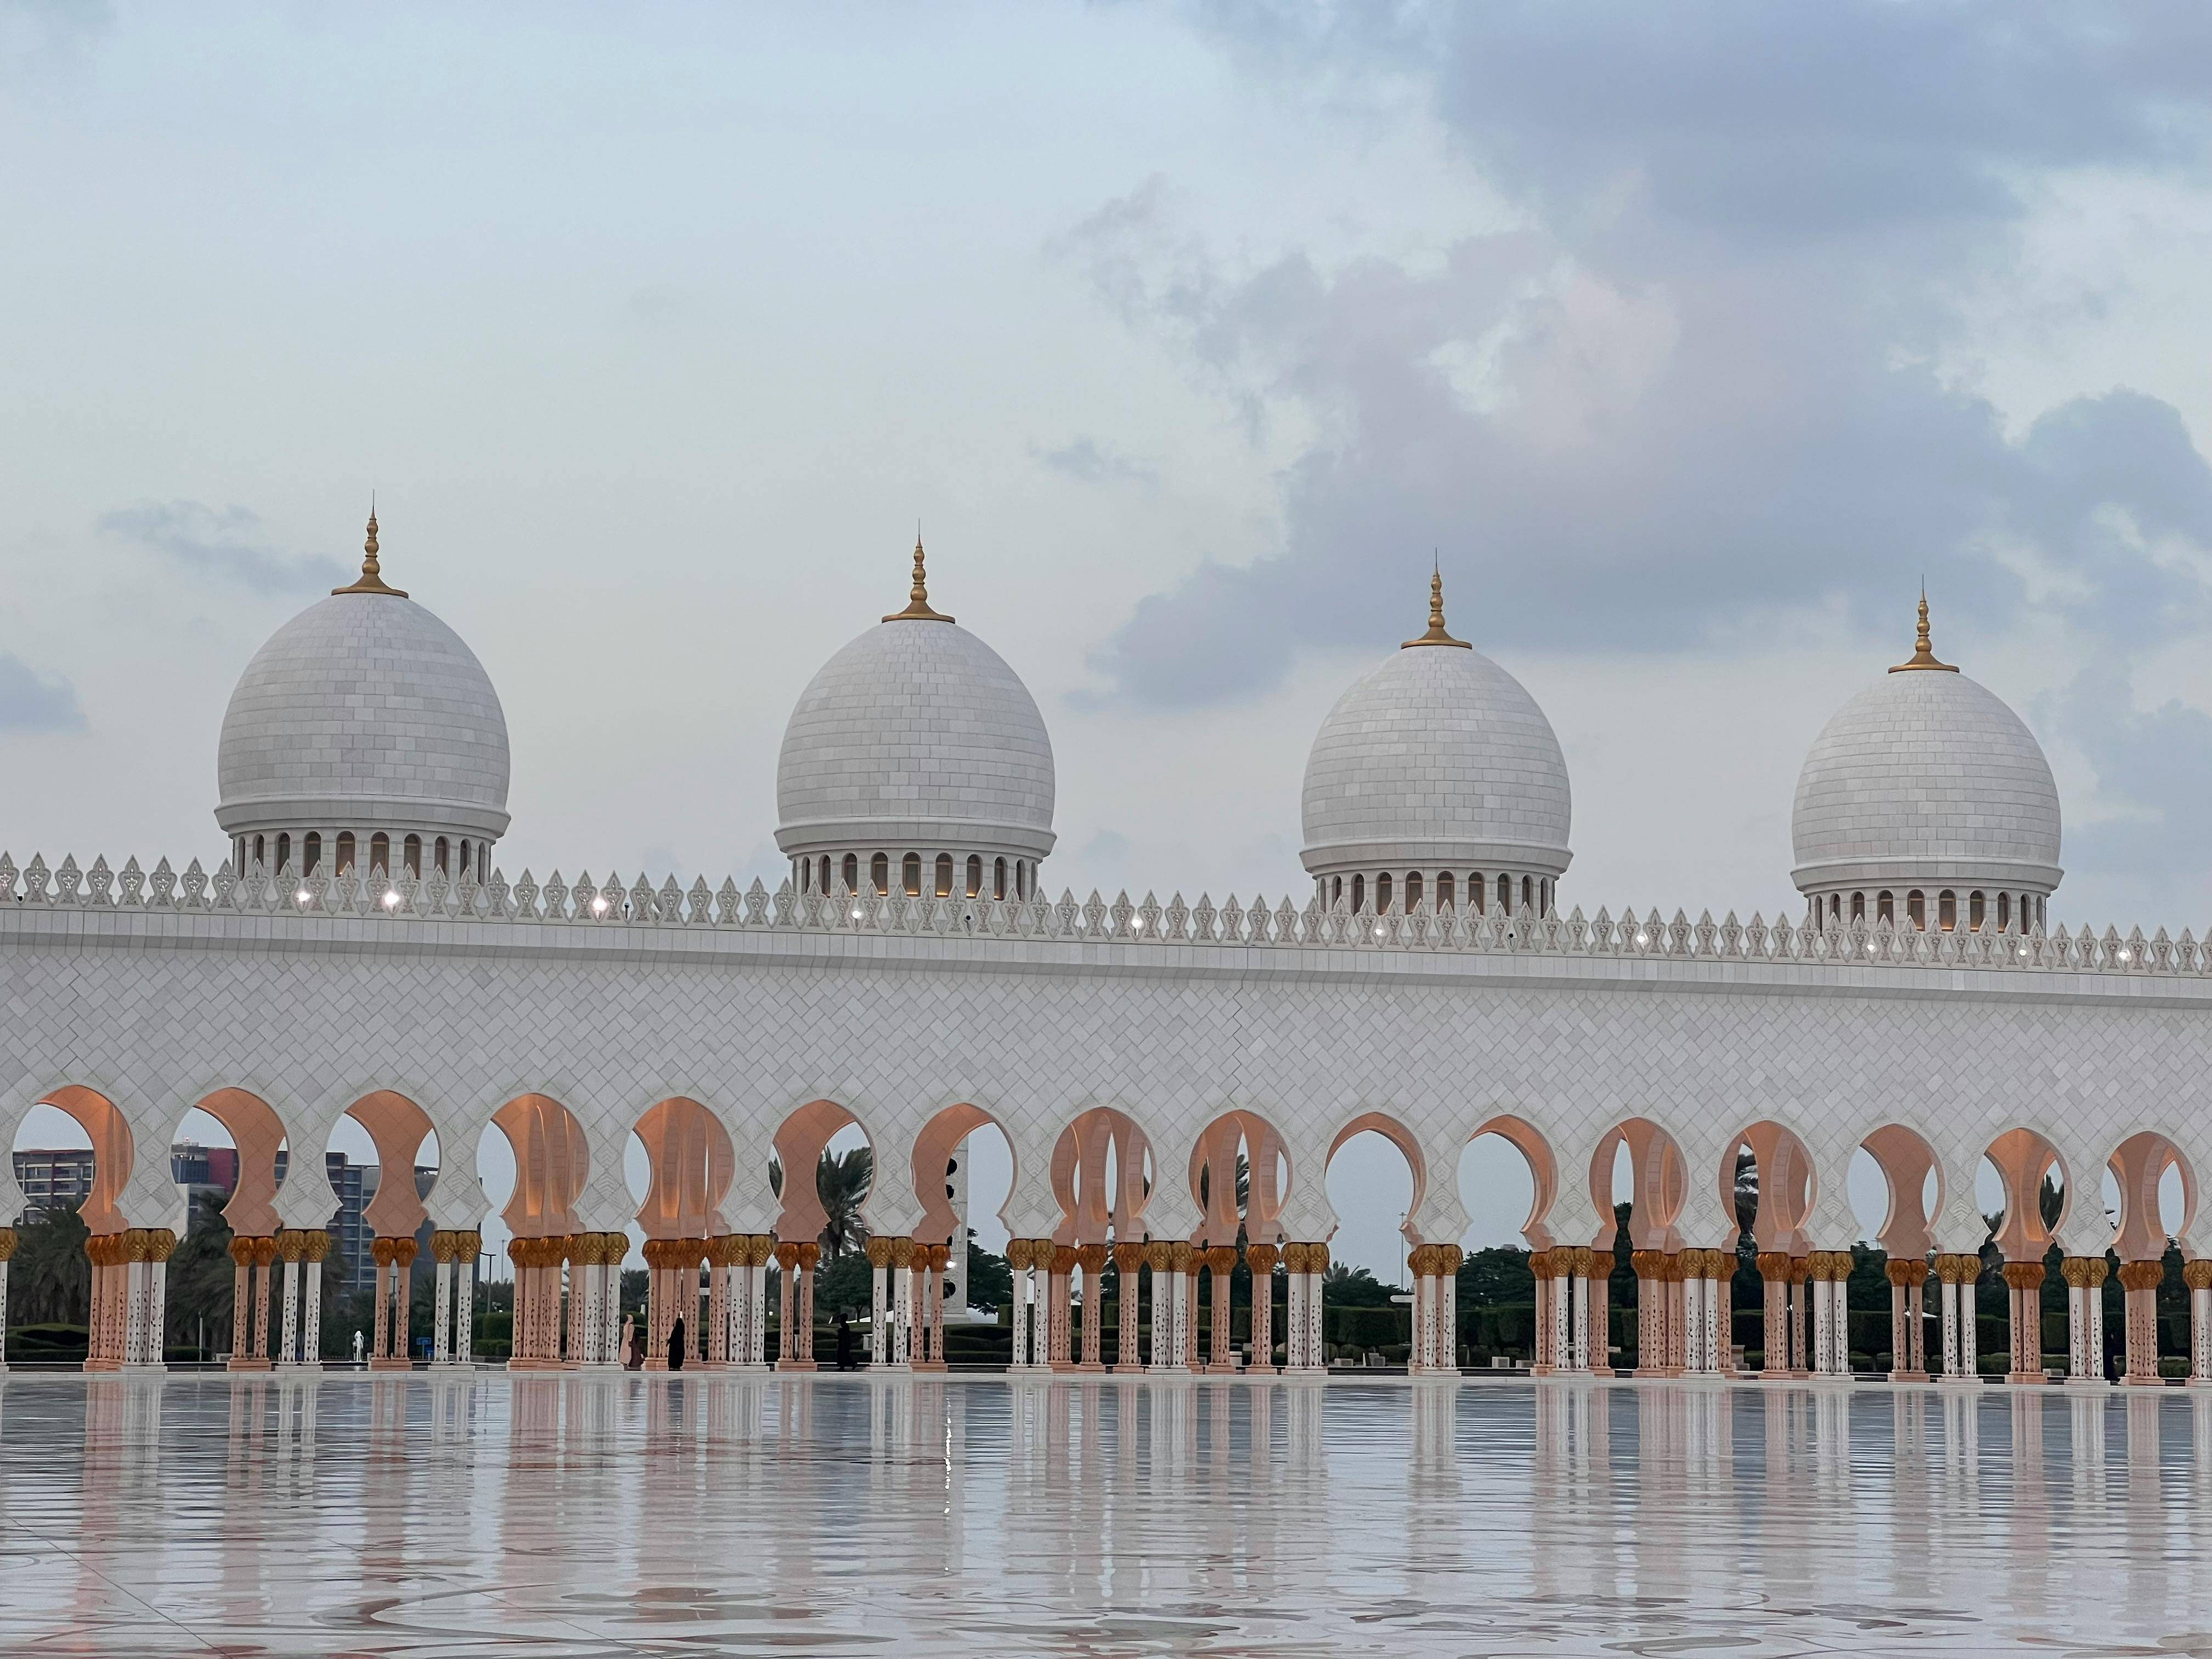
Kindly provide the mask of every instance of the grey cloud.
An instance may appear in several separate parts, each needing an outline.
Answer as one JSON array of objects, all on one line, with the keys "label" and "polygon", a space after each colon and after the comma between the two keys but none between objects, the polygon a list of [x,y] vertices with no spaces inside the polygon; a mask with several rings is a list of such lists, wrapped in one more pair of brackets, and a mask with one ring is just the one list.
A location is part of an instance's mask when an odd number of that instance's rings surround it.
[{"label": "grey cloud", "polygon": [[2036,705],[2037,723],[2092,757],[2100,799],[2120,809],[2115,816],[2069,823],[2064,861],[2076,869],[2093,869],[2136,890],[2136,902],[2150,908],[2178,878],[2201,875],[2208,860],[2208,825],[2212,825],[2212,714],[2173,701],[2146,712],[2134,708],[2125,670],[2097,665]]},{"label": "grey cloud", "polygon": [[87,722],[73,685],[64,678],[38,673],[12,653],[0,652],[0,731],[27,732],[61,732],[83,730]]},{"label": "grey cloud", "polygon": [[264,592],[301,592],[346,580],[347,566],[319,556],[286,553],[267,546],[258,515],[240,506],[218,510],[191,501],[144,504],[108,513],[98,521],[100,531],[131,539],[181,565]]},{"label": "grey cloud", "polygon": [[2203,620],[2205,597],[2188,568],[2143,544],[2163,535],[2212,549],[2207,470],[2171,407],[2130,392],[2068,404],[2008,443],[1996,411],[1928,366],[1958,327],[1951,296],[2009,257],[2016,193],[2038,167],[2196,162],[2203,152],[2207,27],[2193,11],[2154,8],[2087,27],[2071,10],[1875,5],[1828,8],[1534,6],[1320,9],[1304,33],[1238,8],[1214,15],[1222,36],[1268,74],[1379,68],[1420,83],[1474,162],[1530,210],[1527,229],[1460,241],[1437,271],[1372,258],[1324,272],[1301,252],[1238,273],[1177,228],[1171,191],[1157,179],[1097,212],[1060,245],[1090,268],[1103,300],[1176,347],[1233,407],[1304,407],[1323,434],[1285,471],[1281,551],[1243,568],[1205,564],[1180,586],[1146,599],[1093,659],[1118,697],[1170,707],[1248,694],[1275,683],[1299,647],[1402,638],[1419,605],[1431,548],[1442,550],[1456,630],[1496,647],[1674,651],[1732,636],[1775,610],[1838,603],[1856,627],[1895,631],[1923,572],[1948,607],[2002,627],[2033,601],[2024,568],[2053,568],[2094,595],[2075,622],[2184,628]]},{"label": "grey cloud", "polygon": [[1572,217],[1583,199],[1632,175],[1661,218],[1724,235],[1789,240],[1905,223],[2009,217],[2021,210],[2022,179],[2046,167],[2196,164],[2212,72],[2212,14],[2191,0],[2158,0],[2120,9],[2006,0],[1914,5],[1875,0],[1780,7],[1753,0],[1688,0],[1659,8],[1621,1],[1502,0],[1497,4],[1266,8],[1224,3],[1200,9],[1210,28],[1264,72],[1382,68],[1428,80],[1437,112],[1493,178]]},{"label": "grey cloud", "polygon": [[1083,483],[1101,485],[1135,485],[1149,487],[1158,484],[1159,475],[1156,467],[1129,457],[1090,436],[1079,435],[1063,446],[1049,450],[1032,447],[1031,455],[1041,465]]}]

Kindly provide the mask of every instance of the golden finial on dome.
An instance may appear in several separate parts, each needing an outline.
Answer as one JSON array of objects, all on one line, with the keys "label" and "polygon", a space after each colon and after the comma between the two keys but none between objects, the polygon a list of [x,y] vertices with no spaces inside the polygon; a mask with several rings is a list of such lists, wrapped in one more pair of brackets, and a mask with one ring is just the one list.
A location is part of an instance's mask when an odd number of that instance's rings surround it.
[{"label": "golden finial on dome", "polygon": [[1401,649],[1425,646],[1445,646],[1472,649],[1470,643],[1451,636],[1446,629],[1443,599],[1443,588],[1439,561],[1432,569],[1429,623],[1427,631],[1419,637],[1402,642]]},{"label": "golden finial on dome", "polygon": [[379,556],[378,526],[373,501],[367,526],[362,574],[355,584],[332,590],[332,594],[371,593],[404,598],[407,592],[387,586],[381,578]]},{"label": "golden finial on dome", "polygon": [[913,569],[909,603],[902,611],[884,616],[882,621],[905,620],[928,620],[952,623],[954,617],[936,611],[928,605],[924,549],[919,526],[913,552]]},{"label": "golden finial on dome", "polygon": [[1907,662],[1891,667],[1890,673],[1920,670],[1960,672],[1955,665],[1942,663],[1934,655],[1931,644],[1929,606],[1923,584],[1918,605],[1916,647],[1912,656]]}]

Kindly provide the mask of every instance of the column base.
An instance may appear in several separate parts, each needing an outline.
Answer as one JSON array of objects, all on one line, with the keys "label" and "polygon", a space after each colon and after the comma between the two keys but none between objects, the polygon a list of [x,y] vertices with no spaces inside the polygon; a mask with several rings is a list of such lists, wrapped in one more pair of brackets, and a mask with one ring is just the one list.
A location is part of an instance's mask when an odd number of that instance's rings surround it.
[{"label": "column base", "polygon": [[1923,1370],[1893,1370],[1887,1374],[1888,1380],[1893,1382],[1917,1382],[1930,1381],[1929,1374]]},{"label": "column base", "polygon": [[[915,1362],[911,1368],[916,1373],[944,1373],[949,1370],[948,1363],[939,1360]],[[1090,1370],[1103,1370],[1103,1367],[1082,1367],[1078,1369]]]},{"label": "column base", "polygon": [[265,1358],[240,1358],[234,1357],[226,1363],[226,1369],[230,1371],[243,1372],[262,1372],[274,1370],[273,1362]]},{"label": "column base", "polygon": [[272,1368],[279,1375],[295,1376],[305,1373],[319,1374],[323,1368],[319,1360],[279,1363]]},{"label": "column base", "polygon": [[[787,1360],[779,1359],[774,1369],[780,1372],[811,1373],[818,1368],[813,1360],[793,1359]],[[665,1361],[662,1369],[665,1369]]]},{"label": "column base", "polygon": [[2148,1376],[2131,1375],[2125,1375],[2118,1380],[2118,1386],[2162,1388],[2169,1385],[2169,1379],[2159,1376]]},{"label": "column base", "polygon": [[2108,1389],[2113,1385],[2106,1379],[2100,1376],[2070,1376],[2065,1378],[2062,1385],[2064,1389],[2080,1390],[2100,1390]]},{"label": "column base", "polygon": [[411,1360],[394,1356],[374,1357],[368,1362],[368,1369],[373,1372],[410,1371],[415,1368]]},{"label": "column base", "polygon": [[1983,1384],[1979,1376],[1965,1374],[1953,1375],[1947,1374],[1932,1378],[1938,1388],[1956,1389],[1978,1389]]},{"label": "column base", "polygon": [[2027,1373],[2011,1371],[2004,1374],[2003,1381],[2008,1384],[2023,1385],[2046,1384],[2050,1380],[2046,1373],[2040,1371]]},{"label": "column base", "polygon": [[120,1367],[127,1375],[136,1376],[155,1375],[165,1373],[167,1369],[166,1361],[130,1362]]},{"label": "column base", "polygon": [[1271,1364],[1249,1365],[1244,1368],[1243,1374],[1249,1376],[1270,1376],[1279,1374],[1279,1369]]},{"label": "column base", "polygon": [[[1079,1362],[1066,1368],[1071,1373],[1089,1376],[1106,1375],[1108,1368],[1103,1363]],[[942,1370],[946,1368],[940,1363],[931,1365],[926,1368]]]}]

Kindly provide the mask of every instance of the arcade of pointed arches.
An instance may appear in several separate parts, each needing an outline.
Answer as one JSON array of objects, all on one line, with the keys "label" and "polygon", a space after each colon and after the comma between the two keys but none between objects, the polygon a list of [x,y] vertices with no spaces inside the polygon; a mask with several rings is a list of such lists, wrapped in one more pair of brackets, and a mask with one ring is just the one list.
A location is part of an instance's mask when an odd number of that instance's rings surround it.
[{"label": "arcade of pointed arches", "polygon": [[[1284,1207],[1300,1174],[1264,1113],[1231,1109],[1202,1127],[1181,1160],[1165,1157],[1127,1111],[1097,1105],[1070,1121],[1054,1144],[1048,1180],[1060,1218],[1048,1234],[1010,1238],[1012,1370],[1024,1372],[1324,1372],[1322,1302],[1331,1241],[1285,1237]],[[1813,1224],[1822,1181],[1840,1181],[1786,1122],[1752,1121],[1729,1138],[1719,1168],[1700,1172],[1662,1122],[1630,1116],[1601,1136],[1584,1174],[1600,1225],[1589,1239],[1557,1235],[1549,1221],[1567,1172],[1535,1124],[1507,1113],[1474,1124],[1462,1145],[1496,1134],[1527,1161],[1534,1199],[1522,1225],[1535,1285],[1534,1373],[1613,1375],[1609,1291],[1620,1234],[1637,1284],[1635,1376],[1735,1376],[1732,1297],[1739,1239],[1686,1237],[1681,1222],[1694,1182],[1709,1179],[1753,1244],[1762,1285],[1763,1376],[1801,1380],[1849,1375],[1848,1249],[1819,1248]],[[648,1270],[646,1366],[665,1369],[675,1322],[699,1320],[708,1369],[769,1366],[769,1264],[778,1265],[775,1370],[813,1370],[814,1300],[827,1215],[813,1182],[784,1180],[769,1233],[732,1232],[724,1212],[739,1172],[728,1127],[701,1100],[672,1096],[635,1119],[649,1173],[635,1215]],[[575,1115],[550,1094],[521,1093],[489,1119],[513,1151],[517,1179],[503,1208],[515,1285],[511,1370],[619,1365],[619,1276],[630,1235],[584,1230],[576,1210],[591,1173],[587,1136]],[[327,1230],[280,1227],[275,1203],[286,1126],[272,1104],[245,1089],[222,1088],[194,1103],[222,1124],[238,1150],[238,1178],[222,1214],[234,1234],[233,1369],[314,1365]],[[1954,1178],[1918,1131],[1893,1122],[1860,1143],[1884,1178],[1887,1209],[1873,1240],[1887,1258],[1893,1379],[1969,1381],[1981,1375],[1973,1291],[1986,1272],[1982,1254],[1940,1251],[1934,1224]],[[2115,1230],[2105,1256],[2063,1256],[2070,1383],[2105,1380],[2104,1282],[2116,1267],[2124,1310],[2123,1383],[2159,1384],[2156,1297],[2169,1244],[2194,1227],[2197,1175],[2170,1138],[2147,1129],[2123,1139],[2106,1161],[2118,1197]],[[159,1369],[172,1230],[129,1226],[119,1203],[137,1154],[125,1115],[95,1089],[73,1083],[40,1097],[75,1121],[92,1143],[95,1176],[82,1206],[92,1279],[88,1371]],[[920,1219],[910,1236],[866,1237],[872,1284],[870,1361],[895,1370],[944,1370],[944,1273],[959,1222],[944,1175],[991,1114],[965,1102],[943,1108],[921,1127],[908,1158]],[[1989,1241],[2008,1301],[2006,1382],[2045,1382],[2041,1303],[2046,1258],[2080,1188],[2053,1144],[2031,1127],[1997,1133],[1979,1155],[2002,1195]],[[428,1208],[410,1182],[384,1183],[366,1212],[377,1266],[373,1369],[406,1369],[408,1279]],[[1408,1219],[1412,1372],[1456,1373],[1458,1242],[1424,1238]],[[471,1364],[477,1230],[441,1227],[431,1234],[436,1277],[431,1365]],[[388,1169],[410,1169],[436,1134],[430,1114],[404,1094],[377,1089],[346,1107]],[[855,1115],[836,1101],[816,1098],[788,1112],[772,1137],[780,1170],[810,1170]],[[1429,1171],[1418,1136],[1387,1112],[1349,1116],[1332,1139],[1322,1168],[1356,1135],[1378,1133],[1406,1158],[1418,1213]],[[2187,1260],[2191,1382],[2212,1385],[2212,1258]],[[1146,1214],[1158,1182],[1185,1178],[1199,1218],[1185,1235],[1158,1237]],[[1240,1265],[1258,1285],[1286,1275],[1279,1340],[1273,1293],[1249,1297],[1249,1346],[1235,1343],[1234,1283]],[[1085,1317],[1110,1262],[1123,1309],[1110,1356],[1103,1318]],[[0,1228],[0,1316],[16,1234]],[[2165,1213],[2169,1175],[2182,1212]]]}]

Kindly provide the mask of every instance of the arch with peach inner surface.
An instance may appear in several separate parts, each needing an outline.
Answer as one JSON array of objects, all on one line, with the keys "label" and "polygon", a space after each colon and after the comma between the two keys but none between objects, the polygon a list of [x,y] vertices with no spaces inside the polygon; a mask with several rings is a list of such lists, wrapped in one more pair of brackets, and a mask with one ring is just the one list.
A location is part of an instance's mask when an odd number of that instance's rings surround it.
[{"label": "arch with peach inner surface", "polygon": [[[1112,1263],[1117,1291],[1117,1365],[1133,1369],[1139,1364],[1143,1269],[1152,1267],[1150,1319],[1156,1333],[1168,1330],[1171,1274],[1190,1273],[1190,1242],[1147,1239],[1147,1211],[1154,1176],[1152,1142],[1130,1115],[1116,1107],[1094,1106],[1081,1112],[1067,1125],[1055,1144],[1048,1175],[1061,1214],[1050,1239],[1026,1241],[1027,1267],[1044,1273],[1036,1317],[1042,1322],[1044,1362],[1060,1370],[1077,1366],[1075,1309],[1083,1309],[1080,1366],[1103,1368],[1106,1267]],[[1015,1299],[1024,1303],[1025,1286],[1018,1275]]]},{"label": "arch with peach inner surface", "polygon": [[[1188,1169],[1189,1188],[1200,1216],[1191,1237],[1211,1280],[1206,1368],[1224,1370],[1234,1369],[1234,1275],[1240,1244],[1243,1245],[1250,1282],[1249,1330],[1254,1370],[1272,1368],[1273,1271],[1282,1236],[1280,1217],[1294,1175],[1281,1134],[1261,1114],[1242,1109],[1222,1114],[1203,1129],[1194,1142]],[[1188,1323],[1188,1349],[1193,1361],[1200,1339],[1195,1313]]]},{"label": "arch with peach inner surface", "polygon": [[[1679,1269],[1684,1241],[1678,1224],[1689,1193],[1688,1167],[1674,1136],[1654,1121],[1639,1116],[1623,1121],[1601,1138],[1593,1153],[1588,1176],[1590,1195],[1600,1220],[1592,1249],[1600,1270],[1616,1255],[1615,1175],[1625,1149],[1630,1176],[1630,1211],[1626,1226],[1637,1283],[1638,1375],[1678,1375],[1689,1364],[1686,1274]],[[1610,1347],[1610,1310],[1596,1302],[1597,1286],[1607,1281],[1593,1270],[1592,1349]]]},{"label": "arch with peach inner surface", "polygon": [[[2046,1274],[2045,1258],[2053,1241],[2052,1226],[2062,1224],[2076,1195],[2060,1153],[2049,1139],[2033,1128],[2019,1126],[2002,1133],[1985,1147],[1984,1156],[1998,1176],[2004,1208],[1992,1237],[2002,1258],[2002,1272],[2008,1288],[2008,1381],[2040,1382],[2045,1380],[2041,1325],[2042,1288]],[[2041,1191],[2045,1176],[2052,1177],[2061,1194],[2058,1216],[2047,1222],[2042,1213]]]},{"label": "arch with peach inner surface", "polygon": [[712,1255],[707,1242],[727,1234],[721,1207],[736,1175],[734,1149],[726,1127],[703,1103],[689,1097],[673,1097],[656,1103],[640,1117],[633,1130],[647,1156],[647,1188],[635,1217],[646,1235],[648,1284],[645,1369],[665,1370],[680,1320],[684,1352],[717,1364],[727,1363],[726,1279],[717,1272],[702,1285],[702,1267]]},{"label": "arch with peach inner surface", "polygon": [[587,1135],[577,1118],[562,1103],[541,1093],[526,1093],[507,1102],[491,1118],[512,1149],[516,1173],[514,1190],[501,1215],[514,1237],[508,1251],[514,1266],[514,1304],[511,1369],[554,1369],[562,1364],[566,1264],[570,1238],[580,1230],[575,1206],[589,1180],[590,1161]]}]

